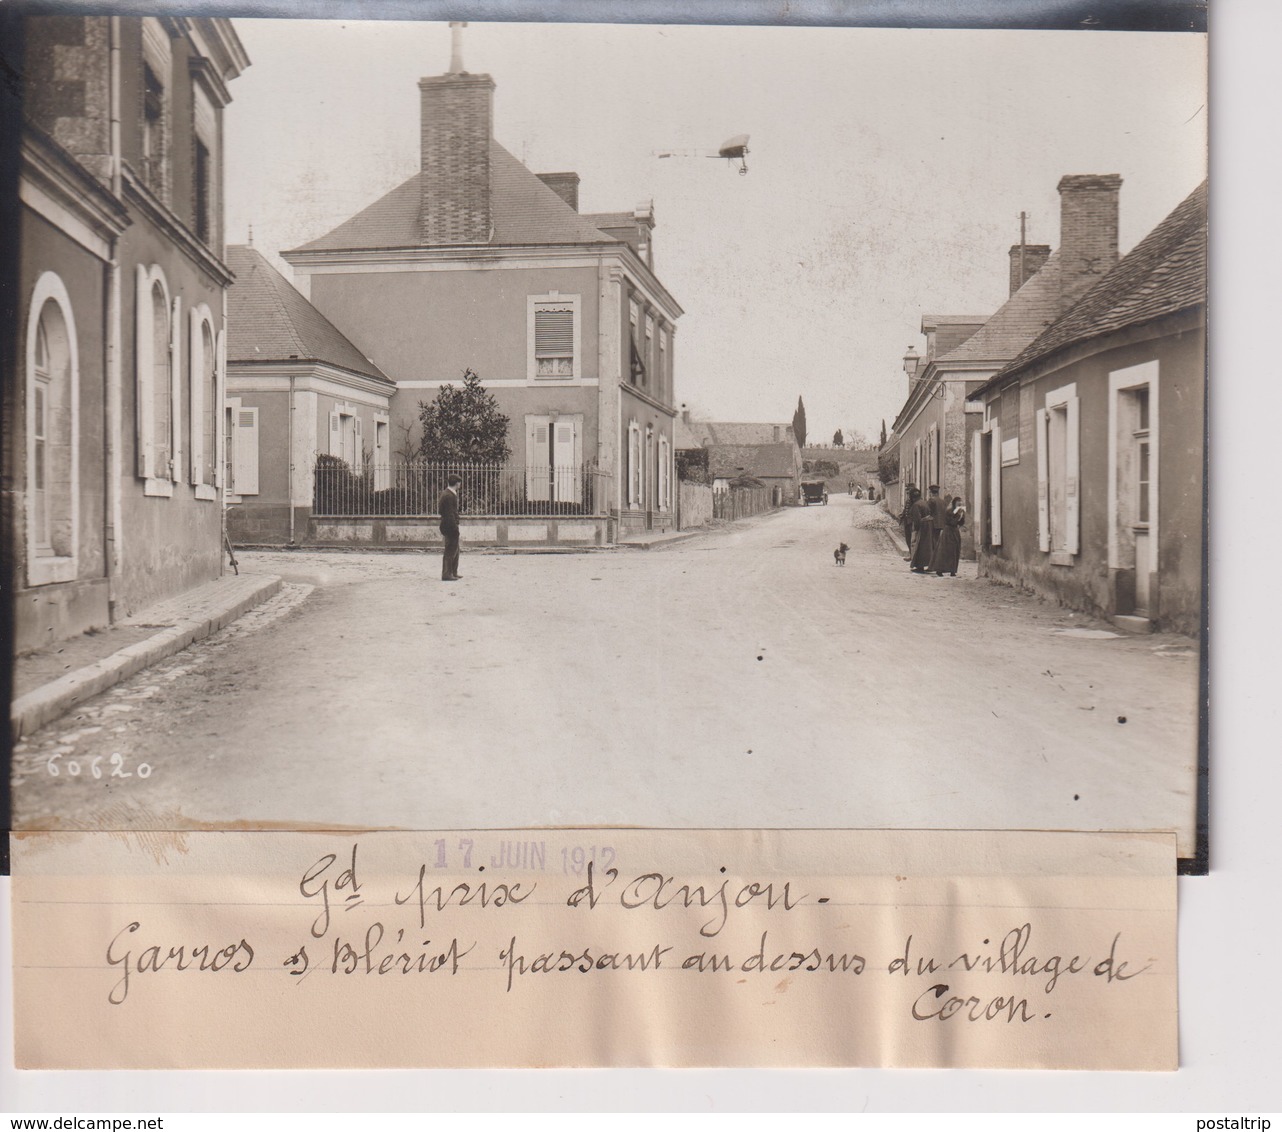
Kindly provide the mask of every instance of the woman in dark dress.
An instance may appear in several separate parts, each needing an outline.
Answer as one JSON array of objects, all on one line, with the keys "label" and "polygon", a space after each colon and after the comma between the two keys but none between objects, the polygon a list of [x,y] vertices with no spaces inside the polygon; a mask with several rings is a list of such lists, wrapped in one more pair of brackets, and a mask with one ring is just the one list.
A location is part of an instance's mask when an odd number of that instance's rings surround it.
[{"label": "woman in dark dress", "polygon": [[939,576],[946,574],[956,576],[960,557],[961,539],[961,529],[965,521],[965,511],[960,497],[954,496],[944,515],[944,526],[938,533],[932,562],[930,568]]},{"label": "woman in dark dress", "polygon": [[928,503],[918,493],[909,509],[913,530],[912,553],[910,561],[910,568],[913,572],[925,574],[929,569],[933,558],[935,542],[935,532]]}]

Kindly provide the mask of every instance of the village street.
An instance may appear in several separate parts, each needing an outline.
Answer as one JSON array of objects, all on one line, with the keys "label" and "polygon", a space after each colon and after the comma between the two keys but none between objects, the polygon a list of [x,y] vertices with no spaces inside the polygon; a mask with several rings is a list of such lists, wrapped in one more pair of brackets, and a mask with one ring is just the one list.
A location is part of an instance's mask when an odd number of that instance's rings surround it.
[{"label": "village street", "polygon": [[[1182,855],[1193,850],[1196,644],[1180,636],[1112,636],[1101,624],[975,577],[972,562],[954,579],[912,575],[883,528],[891,522],[876,505],[836,495],[827,507],[791,508],[657,549],[521,555],[464,551],[461,583],[441,584],[438,555],[323,552],[244,553],[241,569],[283,575],[283,592],[223,632],[85,704],[17,746],[14,827],[203,828],[360,826],[438,828],[598,825],[757,827],[1179,828]],[[93,758],[105,769],[113,756],[133,777],[88,774]],[[832,551],[842,539],[851,545],[847,566],[835,568]]]}]

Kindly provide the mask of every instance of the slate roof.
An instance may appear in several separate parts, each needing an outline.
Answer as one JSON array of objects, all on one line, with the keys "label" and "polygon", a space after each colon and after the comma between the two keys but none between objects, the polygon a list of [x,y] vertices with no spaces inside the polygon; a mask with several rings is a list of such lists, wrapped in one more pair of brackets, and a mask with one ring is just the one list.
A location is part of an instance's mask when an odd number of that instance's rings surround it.
[{"label": "slate roof", "polygon": [[1060,253],[1056,249],[1041,268],[1022,285],[995,314],[961,345],[933,360],[938,368],[947,368],[949,363],[966,362],[987,362],[1000,366],[1018,354],[1057,317],[1060,297]]},{"label": "slate roof", "polygon": [[1207,262],[1207,182],[1203,182],[1168,216],[1067,311],[994,376],[993,382],[1069,345],[1204,304],[1206,296]]},{"label": "slate roof", "polygon": [[[576,211],[496,141],[490,140],[492,233],[490,246],[619,243],[597,227],[597,221]],[[420,246],[421,174],[417,173],[369,206],[324,235],[294,250],[307,251],[415,247]]]},{"label": "slate roof", "polygon": [[226,262],[237,278],[228,291],[228,334],[227,357],[229,362],[308,361],[328,363],[365,376],[391,381],[253,247],[230,244],[226,249]]},{"label": "slate roof", "polygon": [[[685,438],[690,443],[677,443],[678,448],[702,447],[708,445],[757,445],[783,443],[790,446],[794,438],[791,423],[728,422],[678,421],[681,426],[676,435],[678,442]],[[775,429],[779,430],[777,439]]]},{"label": "slate roof", "polygon": [[793,442],[759,444],[715,444],[709,447],[708,463],[709,473],[715,478],[726,478],[731,479],[741,476],[750,476],[756,478],[795,478],[801,470],[796,457],[797,449]]}]

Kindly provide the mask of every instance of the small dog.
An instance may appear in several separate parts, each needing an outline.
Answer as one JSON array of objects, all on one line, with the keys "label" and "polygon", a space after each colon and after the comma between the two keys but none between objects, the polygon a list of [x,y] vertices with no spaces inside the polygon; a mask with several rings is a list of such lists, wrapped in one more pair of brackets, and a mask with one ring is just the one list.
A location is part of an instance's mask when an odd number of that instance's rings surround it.
[{"label": "small dog", "polygon": [[840,566],[844,566],[846,562],[846,554],[849,549],[848,545],[843,542],[839,546],[834,552],[835,565]]}]

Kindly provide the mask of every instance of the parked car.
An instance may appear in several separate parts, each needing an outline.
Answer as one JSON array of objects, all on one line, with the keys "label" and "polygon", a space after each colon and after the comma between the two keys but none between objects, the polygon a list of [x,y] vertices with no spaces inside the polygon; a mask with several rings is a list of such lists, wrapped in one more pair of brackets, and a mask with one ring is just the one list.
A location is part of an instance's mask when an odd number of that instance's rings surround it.
[{"label": "parked car", "polygon": [[802,481],[801,486],[803,505],[807,506],[813,503],[821,503],[826,505],[829,499],[825,481]]}]

